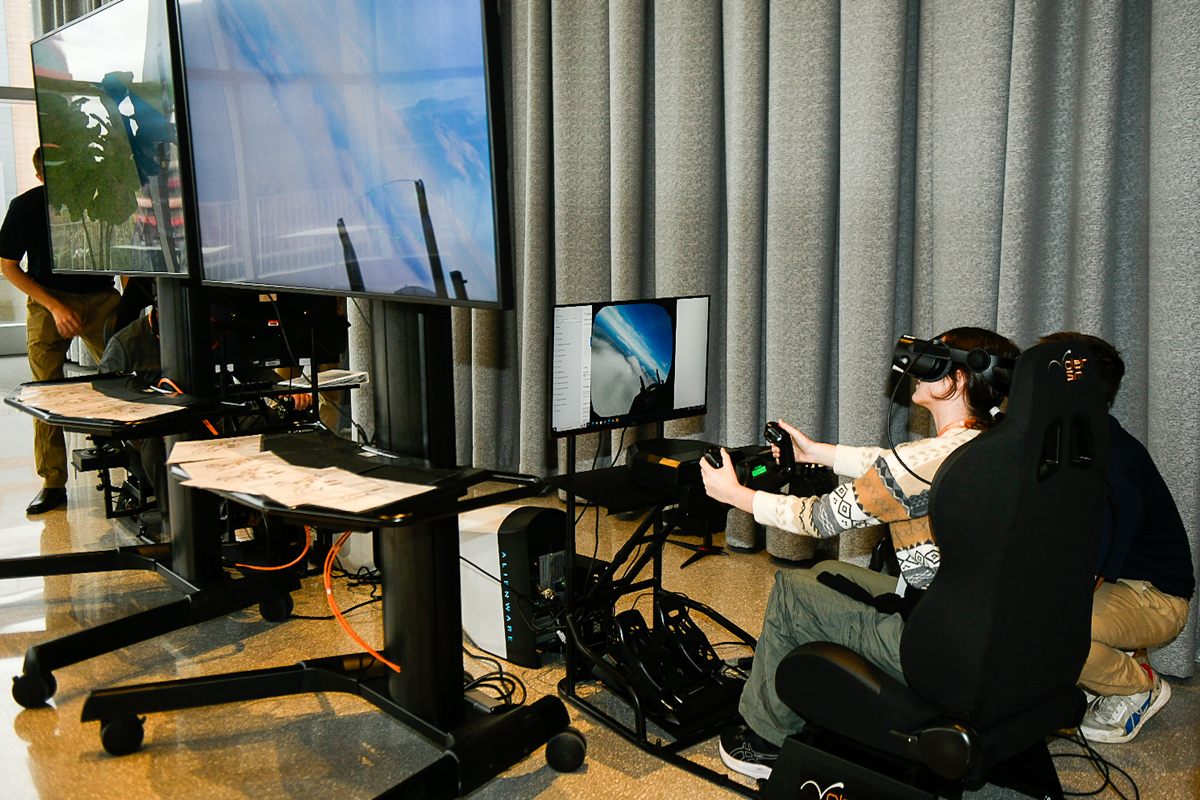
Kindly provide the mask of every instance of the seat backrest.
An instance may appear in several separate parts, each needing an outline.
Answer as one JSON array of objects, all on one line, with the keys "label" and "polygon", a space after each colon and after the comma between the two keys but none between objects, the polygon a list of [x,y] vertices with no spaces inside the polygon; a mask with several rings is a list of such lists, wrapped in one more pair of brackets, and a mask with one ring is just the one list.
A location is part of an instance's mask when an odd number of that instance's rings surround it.
[{"label": "seat backrest", "polygon": [[932,584],[907,622],[900,646],[905,680],[918,695],[942,711],[981,728],[1075,685],[1088,652],[1094,572],[1107,497],[1109,440],[1106,409],[1093,356],[1081,342],[1055,342],[1029,348],[1017,361],[1005,419],[950,456],[935,477],[930,496],[930,521],[941,552],[941,564]]}]

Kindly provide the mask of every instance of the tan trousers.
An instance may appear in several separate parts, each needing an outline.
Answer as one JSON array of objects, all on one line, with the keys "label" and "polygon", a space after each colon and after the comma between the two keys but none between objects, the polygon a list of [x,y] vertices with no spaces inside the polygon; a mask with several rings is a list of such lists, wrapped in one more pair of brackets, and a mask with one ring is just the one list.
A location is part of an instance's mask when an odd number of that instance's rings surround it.
[{"label": "tan trousers", "polygon": [[[63,379],[66,355],[72,340],[59,335],[52,312],[31,298],[27,302],[27,338],[28,360],[34,382]],[[83,320],[83,332],[79,336],[98,361],[104,350],[104,323],[120,299],[120,294],[113,290],[84,294],[52,292],[56,298],[72,306]],[[36,470],[46,488],[64,488],[67,480],[67,458],[63,428],[34,419],[34,454]]]},{"label": "tan trousers", "polygon": [[1167,643],[1181,631],[1188,617],[1189,605],[1187,600],[1163,593],[1148,582],[1121,580],[1115,583],[1105,581],[1094,594],[1091,629],[1093,641],[1079,683],[1094,694],[1105,696],[1134,694],[1152,689],[1152,680],[1136,660],[1125,652]]}]

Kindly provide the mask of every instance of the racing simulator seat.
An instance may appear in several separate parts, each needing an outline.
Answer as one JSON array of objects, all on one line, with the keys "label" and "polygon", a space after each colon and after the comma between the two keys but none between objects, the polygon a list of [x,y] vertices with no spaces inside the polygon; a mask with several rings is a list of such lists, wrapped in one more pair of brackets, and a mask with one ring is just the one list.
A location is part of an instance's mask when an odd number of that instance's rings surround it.
[{"label": "racing simulator seat", "polygon": [[906,621],[900,651],[905,683],[896,680],[854,651],[826,642],[805,644],[786,656],[775,674],[779,697],[809,723],[785,742],[763,797],[791,797],[810,780],[822,791],[836,783],[843,797],[910,798],[957,797],[988,782],[1042,798],[1063,798],[1045,738],[1081,722],[1086,700],[1076,683],[1089,650],[1094,573],[1107,496],[1108,435],[1105,407],[1091,353],[1079,342],[1059,342],[1031,347],[1017,361],[1005,419],[948,457],[929,490],[931,523],[941,551],[941,564],[934,580]]}]

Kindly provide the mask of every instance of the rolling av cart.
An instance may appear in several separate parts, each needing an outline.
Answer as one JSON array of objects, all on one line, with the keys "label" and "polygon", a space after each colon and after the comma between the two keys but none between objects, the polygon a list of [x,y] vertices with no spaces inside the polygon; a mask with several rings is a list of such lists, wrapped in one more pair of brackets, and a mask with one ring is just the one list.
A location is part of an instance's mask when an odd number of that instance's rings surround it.
[{"label": "rolling av cart", "polygon": [[[263,447],[296,466],[335,466],[374,478],[429,485],[428,492],[361,514],[314,507],[289,508],[259,496],[228,492],[213,493],[287,522],[347,530],[377,532],[381,561],[385,657],[403,667],[398,673],[370,655],[360,653],[302,661],[294,665],[93,691],[85,701],[81,720],[101,722],[101,743],[107,752],[118,755],[138,750],[144,738],[144,714],[321,691],[339,691],[358,695],[453,753],[383,795],[387,797],[455,797],[487,780],[549,740],[564,735],[549,752],[553,767],[572,761],[578,734],[567,730],[567,713],[560,700],[550,696],[526,707],[486,715],[475,710],[463,695],[457,517],[461,513],[530,496],[543,488],[537,478],[473,469],[431,469],[416,459],[367,450],[320,428],[264,437]],[[468,490],[486,481],[510,484],[509,488],[469,497]]]},{"label": "rolling av cart", "polygon": [[[301,587],[296,572],[246,573],[235,579],[222,567],[219,536],[203,524],[217,521],[216,498],[174,486],[179,517],[169,543],[144,544],[104,550],[0,560],[0,579],[135,570],[155,571],[185,596],[180,600],[29,647],[19,676],[13,677],[13,698],[24,708],[39,708],[57,692],[54,671],[188,626],[198,624],[257,604],[264,619],[281,622],[292,608],[290,593]],[[188,396],[147,395],[125,377],[86,377],[41,383],[37,386],[94,383],[98,391],[121,399],[183,406],[179,410],[134,423],[61,416],[18,401],[21,386],[4,399],[7,404],[66,430],[124,439],[179,435],[227,413],[245,413],[242,407]]]}]

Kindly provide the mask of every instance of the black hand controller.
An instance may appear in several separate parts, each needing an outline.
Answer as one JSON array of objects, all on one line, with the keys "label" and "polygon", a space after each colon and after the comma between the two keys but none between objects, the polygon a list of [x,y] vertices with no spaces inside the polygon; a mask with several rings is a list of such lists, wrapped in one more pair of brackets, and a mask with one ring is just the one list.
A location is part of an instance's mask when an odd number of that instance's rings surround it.
[{"label": "black hand controller", "polygon": [[795,471],[795,460],[792,441],[790,435],[776,422],[767,422],[764,429],[764,438],[770,444],[777,446],[780,451],[779,464],[782,473],[789,475]]},{"label": "black hand controller", "polygon": [[723,464],[723,460],[720,448],[710,447],[705,450],[702,458],[712,467],[719,470]]}]

